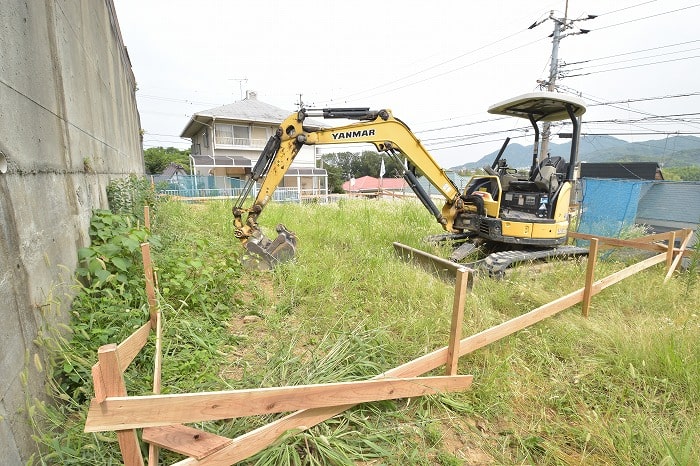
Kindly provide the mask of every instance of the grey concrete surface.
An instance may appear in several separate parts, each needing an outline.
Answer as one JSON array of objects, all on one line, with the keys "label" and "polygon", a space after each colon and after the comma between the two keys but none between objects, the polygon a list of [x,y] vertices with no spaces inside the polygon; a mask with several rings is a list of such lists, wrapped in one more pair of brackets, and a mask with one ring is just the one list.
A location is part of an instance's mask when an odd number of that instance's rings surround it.
[{"label": "grey concrete surface", "polygon": [[35,340],[41,330],[67,319],[71,293],[71,273],[76,264],[77,249],[88,244],[87,231],[92,210],[107,207],[106,186],[113,179],[144,171],[139,119],[135,96],[136,84],[121,36],[112,0],[2,0],[0,4],[0,450],[0,466],[24,464],[35,450],[27,406],[44,395],[45,370],[33,362],[45,358]]}]

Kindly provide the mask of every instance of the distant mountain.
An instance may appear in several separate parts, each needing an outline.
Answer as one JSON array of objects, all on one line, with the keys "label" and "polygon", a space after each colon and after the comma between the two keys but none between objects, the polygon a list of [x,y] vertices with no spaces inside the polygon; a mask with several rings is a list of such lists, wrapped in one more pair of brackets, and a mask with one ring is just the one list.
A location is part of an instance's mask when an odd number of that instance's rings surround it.
[{"label": "distant mountain", "polygon": [[[692,136],[674,136],[659,140],[651,140],[639,142],[629,142],[610,136],[583,136],[579,149],[579,160],[583,162],[657,162],[666,167],[695,166],[700,165],[700,138]],[[529,168],[532,158],[532,145],[526,146],[516,143],[510,143],[502,157],[507,159],[509,166],[517,168]],[[499,151],[495,151],[486,155],[476,162],[472,162],[450,168],[455,171],[470,169],[481,168],[485,165],[491,165]],[[570,141],[561,145],[550,141],[550,155],[568,158],[570,150]]]}]

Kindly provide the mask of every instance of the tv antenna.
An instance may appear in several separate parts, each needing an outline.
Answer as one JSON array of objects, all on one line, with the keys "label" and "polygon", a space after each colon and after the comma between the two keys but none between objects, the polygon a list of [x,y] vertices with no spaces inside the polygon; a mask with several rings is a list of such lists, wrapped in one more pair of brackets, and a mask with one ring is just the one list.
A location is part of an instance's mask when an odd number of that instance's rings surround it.
[{"label": "tv antenna", "polygon": [[243,100],[244,97],[243,92],[243,85],[244,81],[247,85],[248,79],[246,78],[232,78],[228,80],[235,81],[239,82],[240,100]]}]

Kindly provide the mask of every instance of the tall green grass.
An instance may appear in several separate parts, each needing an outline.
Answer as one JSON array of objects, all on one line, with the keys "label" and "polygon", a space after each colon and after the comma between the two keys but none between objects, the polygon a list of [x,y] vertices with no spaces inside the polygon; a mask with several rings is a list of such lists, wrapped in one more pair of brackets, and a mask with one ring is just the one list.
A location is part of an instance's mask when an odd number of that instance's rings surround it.
[{"label": "tall green grass", "polygon": [[[660,266],[638,274],[594,296],[589,319],[582,318],[578,306],[460,359],[460,374],[475,374],[473,388],[463,393],[360,405],[305,432],[290,432],[244,464],[324,465],[328,464],[439,465],[476,464],[612,465],[649,464],[697,466],[700,455],[700,349],[700,299],[695,272],[679,274],[664,286],[664,269]],[[153,226],[163,245],[154,258],[159,274],[165,329],[163,381],[167,393],[367,379],[447,344],[454,287],[396,258],[392,241],[440,253],[421,239],[440,232],[440,227],[418,203],[347,199],[336,204],[269,205],[260,219],[266,234],[273,234],[276,223],[283,223],[298,235],[299,251],[296,259],[270,272],[242,271],[239,263],[241,247],[233,236],[229,202],[214,202],[201,207],[169,202],[159,207]],[[502,281],[479,276],[465,307],[464,337],[528,311],[583,286],[586,259],[562,262],[550,267],[522,267],[508,272]],[[112,434],[82,435],[86,405],[69,399],[40,410],[53,428],[36,433],[48,452],[39,464],[117,464],[119,459]],[[279,416],[262,416],[198,425],[227,436],[238,436]],[[128,381],[130,394],[148,393],[148,361]],[[595,276],[603,276],[626,266],[612,258],[600,262]],[[79,360],[94,362],[93,355],[81,351]],[[63,357],[68,358],[74,347],[62,346]],[[163,455],[168,462],[181,458],[173,453]]]}]

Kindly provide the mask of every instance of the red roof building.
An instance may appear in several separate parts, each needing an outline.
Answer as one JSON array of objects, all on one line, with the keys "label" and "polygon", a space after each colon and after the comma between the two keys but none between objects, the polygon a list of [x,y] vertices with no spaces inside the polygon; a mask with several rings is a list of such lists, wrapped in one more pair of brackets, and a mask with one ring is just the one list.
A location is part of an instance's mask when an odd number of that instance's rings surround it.
[{"label": "red roof building", "polygon": [[351,193],[356,192],[360,193],[377,192],[380,190],[399,191],[409,188],[407,184],[403,178],[384,178],[380,179],[369,176],[364,176],[359,178],[343,183],[342,187],[345,192]]}]

